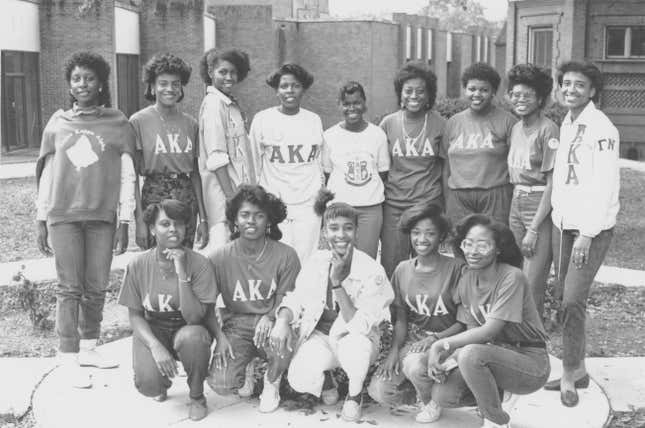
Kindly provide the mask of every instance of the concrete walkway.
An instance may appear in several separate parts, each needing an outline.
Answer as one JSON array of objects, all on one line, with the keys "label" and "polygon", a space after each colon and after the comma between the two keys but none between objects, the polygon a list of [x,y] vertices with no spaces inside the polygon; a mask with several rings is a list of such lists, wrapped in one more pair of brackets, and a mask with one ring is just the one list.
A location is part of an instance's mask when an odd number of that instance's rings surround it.
[{"label": "concrete walkway", "polygon": [[[138,394],[134,387],[131,366],[131,339],[125,339],[102,346],[103,351],[120,362],[120,368],[109,370],[91,369],[94,385],[90,390],[80,390],[67,387],[58,369],[51,372],[36,389],[32,403],[35,418],[40,428],[84,428],[89,425],[96,427],[128,427],[132,426],[149,427],[157,426],[190,427],[232,426],[253,427],[323,427],[352,425],[339,420],[340,406],[319,406],[314,414],[308,415],[298,411],[290,412],[282,408],[271,414],[258,413],[258,400],[216,396],[207,386],[206,392],[210,414],[198,424],[187,419],[188,389],[183,378],[176,378],[169,392],[169,399],[161,404]],[[541,390],[531,395],[521,396],[510,413],[514,428],[562,428],[574,426],[578,428],[602,428],[607,420],[610,412],[609,402],[599,386],[592,382],[588,389],[580,391],[580,404],[574,408],[566,408],[560,404],[558,393]],[[372,403],[365,410],[361,423],[390,428],[420,427],[414,421],[413,414],[398,416],[390,414],[387,410]],[[445,411],[440,421],[432,424],[432,428],[472,428],[481,426],[481,422],[473,408]],[[553,359],[552,378],[560,375],[560,362]]]}]

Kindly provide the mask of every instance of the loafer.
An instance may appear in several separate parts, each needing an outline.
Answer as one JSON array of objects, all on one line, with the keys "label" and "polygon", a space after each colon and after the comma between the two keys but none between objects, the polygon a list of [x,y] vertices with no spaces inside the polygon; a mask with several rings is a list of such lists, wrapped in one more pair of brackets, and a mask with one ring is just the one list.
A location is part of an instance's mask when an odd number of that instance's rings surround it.
[{"label": "loafer", "polygon": [[562,404],[567,407],[574,407],[578,404],[579,400],[578,394],[575,390],[573,391],[566,391],[562,392],[562,390],[560,396]]},{"label": "loafer", "polygon": [[197,399],[190,399],[189,410],[189,419],[193,421],[198,421],[206,417],[208,410],[206,400],[206,398],[202,396],[201,398]]},{"label": "loafer", "polygon": [[[575,381],[574,385],[576,389],[585,389],[589,386],[590,378],[588,374],[579,379]],[[555,391],[560,391],[560,379],[557,379],[546,383],[543,388],[546,390]]]}]

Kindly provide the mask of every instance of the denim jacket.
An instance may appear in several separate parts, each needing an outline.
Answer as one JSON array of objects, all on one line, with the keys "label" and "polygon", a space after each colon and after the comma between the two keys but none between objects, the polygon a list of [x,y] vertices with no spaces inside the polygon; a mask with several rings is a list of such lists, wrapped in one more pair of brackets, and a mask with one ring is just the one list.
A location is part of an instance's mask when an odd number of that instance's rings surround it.
[{"label": "denim jacket", "polygon": [[[349,276],[341,284],[356,308],[353,318],[347,323],[340,314],[332,325],[329,336],[333,341],[348,333],[353,333],[378,338],[378,325],[383,321],[390,319],[389,305],[393,301],[394,293],[382,266],[364,252],[354,249]],[[304,265],[297,278],[294,290],[285,295],[277,311],[284,307],[290,309],[293,315],[292,327],[298,328],[298,339],[296,347],[300,346],[313,332],[323,312],[326,302],[331,252],[327,250],[319,250],[314,253]]]}]

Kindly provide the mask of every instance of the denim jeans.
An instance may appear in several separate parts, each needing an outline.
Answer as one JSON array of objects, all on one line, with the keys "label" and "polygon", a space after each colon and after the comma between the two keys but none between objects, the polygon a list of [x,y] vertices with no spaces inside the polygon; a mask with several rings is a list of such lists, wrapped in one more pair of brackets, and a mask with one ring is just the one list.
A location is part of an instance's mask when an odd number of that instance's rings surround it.
[{"label": "denim jeans", "polygon": [[575,370],[584,359],[586,342],[585,331],[586,305],[591,285],[610,245],[613,235],[613,229],[604,230],[592,239],[587,262],[581,269],[576,268],[571,259],[573,244],[577,235],[577,231],[567,230],[562,231],[554,225],[552,239],[556,279],[555,290],[556,298],[561,299],[561,304],[559,317],[563,327],[563,365],[566,370]]},{"label": "denim jeans", "polygon": [[[176,359],[180,360],[187,374],[187,383],[189,387],[190,398],[197,399],[203,396],[203,384],[208,372],[211,338],[206,328],[200,325],[186,325],[178,328],[174,327],[169,328],[150,320],[149,325],[154,335]],[[140,393],[146,396],[155,397],[166,391],[172,384],[171,380],[161,374],[153,358],[150,350],[136,334],[133,337],[133,358],[134,380],[135,386]]]},{"label": "denim jeans", "polygon": [[477,405],[485,418],[497,424],[508,424],[509,416],[501,407],[501,392],[506,391],[516,394],[528,394],[538,390],[545,384],[550,373],[550,365],[548,355],[545,348],[521,348],[508,345],[484,344],[471,344],[459,349],[457,355],[458,367],[449,373],[445,383],[437,384],[433,392],[433,400],[443,407],[460,407]]},{"label": "denim jeans", "polygon": [[244,385],[246,365],[256,357],[260,357],[267,360],[267,379],[273,383],[287,368],[291,359],[291,354],[281,357],[271,350],[267,343],[260,347],[256,347],[253,341],[256,325],[262,315],[248,314],[233,314],[223,310],[223,331],[231,345],[235,358],[228,359],[226,368],[217,369],[215,365],[211,364],[207,382],[218,395],[231,395]]},{"label": "denim jeans", "polygon": [[368,387],[368,392],[371,398],[380,404],[393,408],[406,404],[415,404],[419,399],[423,404],[427,404],[433,396],[433,390],[437,387],[434,382],[427,374],[428,364],[428,351],[411,353],[409,349],[411,345],[415,341],[411,341],[401,348],[399,362],[399,374],[393,374],[390,379],[381,378],[374,375]]},{"label": "denim jeans", "polygon": [[[539,315],[543,315],[545,289],[552,261],[552,247],[551,243],[552,229],[551,218],[549,214],[542,222],[537,230],[537,240],[535,250],[532,257],[524,259],[523,271],[527,277]],[[509,217],[509,226],[519,247],[521,247],[521,243],[536,213],[544,192],[526,192],[516,188],[513,193]]]},{"label": "denim jeans", "polygon": [[486,189],[475,188],[471,189],[450,189],[446,197],[447,205],[447,215],[453,224],[457,224],[465,217],[471,214],[477,213],[487,215],[504,224],[508,224],[509,214],[512,195],[512,185],[508,184]]},{"label": "denim jeans", "polygon": [[51,241],[55,256],[55,263],[58,277],[56,317],[56,328],[59,339],[60,352],[78,352],[80,339],[97,339],[100,334],[100,326],[111,264],[115,224],[101,221],[87,221],[83,222],[59,223],[50,226]]},{"label": "denim jeans", "polygon": [[356,234],[356,247],[376,259],[378,248],[379,236],[383,221],[383,213],[382,204],[377,204],[377,205],[358,207],[354,207],[358,214],[358,228]]}]

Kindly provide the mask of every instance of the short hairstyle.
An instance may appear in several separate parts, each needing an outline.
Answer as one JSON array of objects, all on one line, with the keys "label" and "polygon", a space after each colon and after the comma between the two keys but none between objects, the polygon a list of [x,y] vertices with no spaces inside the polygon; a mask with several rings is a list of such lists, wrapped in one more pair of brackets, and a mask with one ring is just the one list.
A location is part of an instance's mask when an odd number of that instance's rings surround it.
[{"label": "short hairstyle", "polygon": [[279,85],[281,77],[285,75],[293,75],[302,85],[306,91],[314,82],[314,77],[306,69],[299,65],[294,63],[286,63],[276,70],[274,71],[266,78],[266,83],[276,91]]},{"label": "short hairstyle", "polygon": [[[156,97],[152,89],[158,76],[165,73],[179,76],[182,86],[185,86],[189,81],[193,68],[180,58],[169,53],[165,53],[155,55],[143,66],[143,82],[148,84],[144,94],[145,99],[151,101],[156,101]],[[184,96],[183,89],[181,95],[178,101],[182,100]]]},{"label": "short hairstyle", "polygon": [[449,220],[443,215],[441,207],[435,204],[419,204],[403,212],[399,222],[399,227],[402,232],[409,234],[419,222],[425,219],[429,219],[437,229],[442,241],[448,236],[451,228]]},{"label": "short hairstyle", "polygon": [[514,86],[522,84],[530,87],[535,91],[537,96],[541,101],[539,105],[540,109],[544,107],[553,88],[553,79],[546,71],[532,64],[518,64],[511,69],[508,73],[508,78],[509,82],[508,87],[509,92],[513,91]]},{"label": "short hairstyle", "polygon": [[479,80],[488,82],[492,87],[494,92],[497,92],[501,81],[501,78],[499,74],[493,67],[486,63],[482,62],[477,62],[466,68],[463,72],[461,78],[462,87],[465,88],[470,80]]},{"label": "short hairstyle", "polygon": [[359,82],[354,81],[350,81],[343,85],[340,89],[338,98],[339,102],[343,102],[347,95],[358,93],[364,101],[367,101],[365,91],[363,87]]},{"label": "short hairstyle", "polygon": [[250,62],[248,54],[244,51],[237,49],[228,49],[220,52],[216,48],[212,48],[203,54],[199,64],[200,76],[206,85],[212,85],[212,79],[210,75],[215,67],[216,67],[219,61],[227,61],[234,65],[237,71],[238,78],[238,82],[243,81],[247,76],[250,70]]},{"label": "short hairstyle", "polygon": [[[71,79],[71,74],[76,67],[86,68],[92,70],[98,77],[101,87],[98,97],[98,104],[107,107],[111,107],[111,96],[109,84],[110,65],[101,55],[93,52],[85,51],[80,51],[72,54],[66,61],[64,65],[64,74],[66,82],[69,84]],[[70,105],[77,101],[70,93]]]},{"label": "short hairstyle", "polygon": [[394,87],[399,105],[401,102],[401,94],[402,88],[405,82],[411,79],[418,78],[422,79],[425,83],[428,100],[428,105],[424,107],[429,110],[433,107],[436,100],[437,88],[437,79],[435,74],[423,62],[414,60],[413,61],[409,61],[396,73],[394,80]]},{"label": "short hairstyle", "polygon": [[286,218],[287,212],[286,206],[282,200],[273,194],[268,192],[261,185],[241,185],[234,195],[226,202],[226,216],[231,234],[231,240],[237,239],[241,234],[234,225],[239,211],[244,202],[250,203],[256,206],[266,214],[268,218],[267,234],[270,239],[279,240],[282,238],[282,233],[278,226]]},{"label": "short hairstyle", "polygon": [[314,205],[314,209],[315,213],[323,218],[323,227],[329,220],[341,217],[350,218],[356,227],[358,224],[358,213],[355,208],[348,204],[347,203],[337,202],[330,203],[336,195],[327,189],[321,188],[318,193]]},{"label": "short hairstyle", "polygon": [[185,224],[189,223],[193,215],[191,207],[183,202],[175,199],[165,199],[160,202],[148,205],[144,211],[143,215],[143,219],[146,225],[153,226],[156,222],[161,211],[165,213],[167,217],[173,220],[181,222]]},{"label": "short hairstyle", "polygon": [[603,89],[604,85],[602,74],[598,67],[592,63],[588,62],[580,62],[570,61],[561,64],[557,70],[557,81],[559,86],[562,86],[563,76],[568,72],[577,72],[582,74],[590,80],[592,86],[595,90],[595,95],[590,99],[594,102],[598,102],[600,97],[600,93]]},{"label": "short hairstyle", "polygon": [[477,225],[484,227],[492,232],[494,241],[499,252],[496,258],[498,263],[505,263],[521,269],[523,258],[521,252],[510,229],[505,225],[483,214],[472,214],[462,220],[456,227],[456,235],[453,244],[453,252],[461,258],[465,258],[463,251],[460,246],[470,230]]}]

